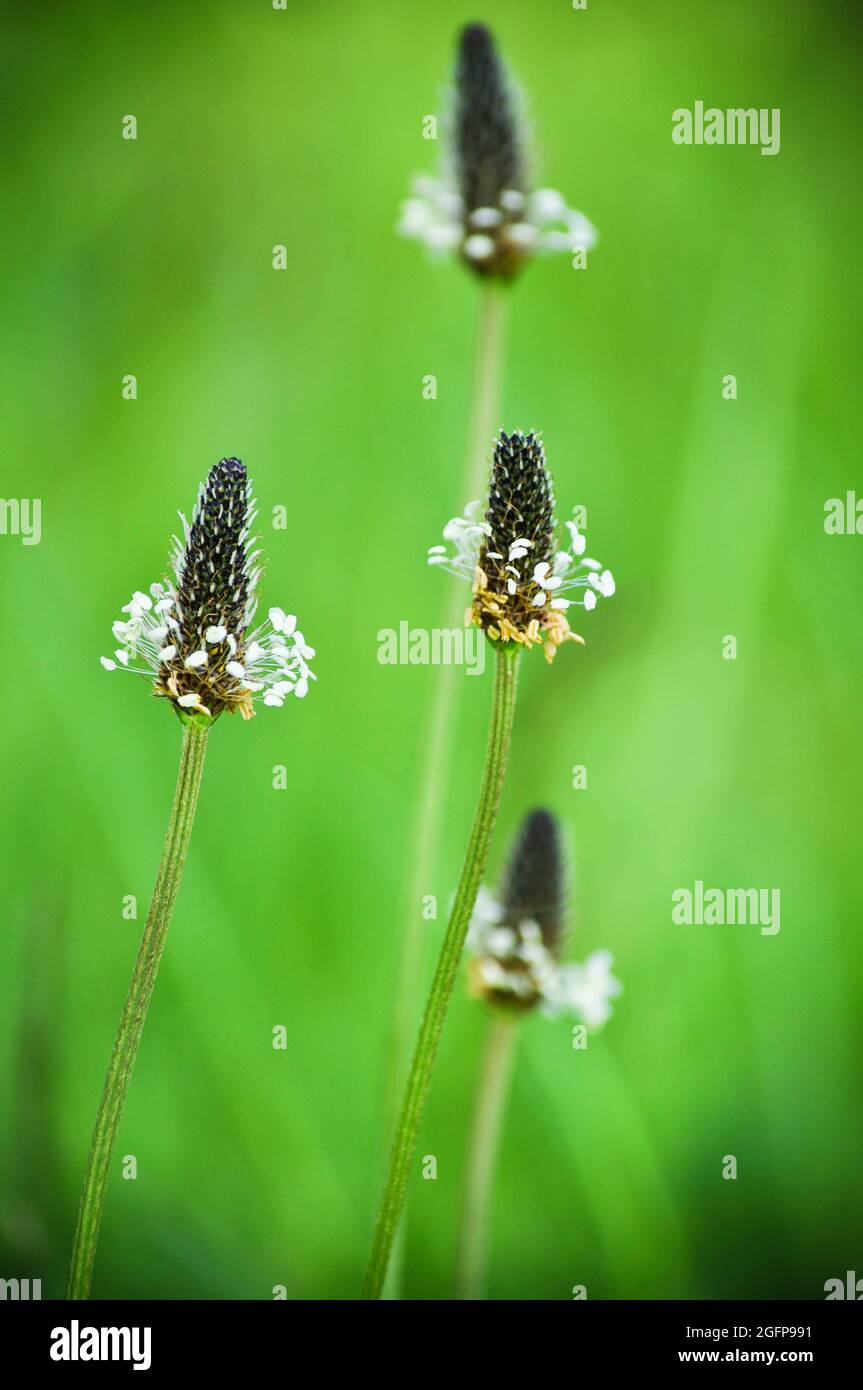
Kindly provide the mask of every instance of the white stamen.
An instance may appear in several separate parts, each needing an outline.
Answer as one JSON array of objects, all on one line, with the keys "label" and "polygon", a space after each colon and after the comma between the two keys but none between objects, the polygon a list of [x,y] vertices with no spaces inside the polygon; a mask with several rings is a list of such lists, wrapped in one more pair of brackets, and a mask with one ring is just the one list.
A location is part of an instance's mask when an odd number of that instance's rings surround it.
[{"label": "white stamen", "polygon": [[495,248],[494,239],[484,234],[478,233],[468,236],[465,240],[462,247],[463,253],[468,259],[480,262],[488,259],[494,254]]},{"label": "white stamen", "polygon": [[471,226],[478,229],[486,229],[498,226],[503,220],[503,216],[499,208],[489,207],[481,207],[474,210],[469,216],[468,220]]}]

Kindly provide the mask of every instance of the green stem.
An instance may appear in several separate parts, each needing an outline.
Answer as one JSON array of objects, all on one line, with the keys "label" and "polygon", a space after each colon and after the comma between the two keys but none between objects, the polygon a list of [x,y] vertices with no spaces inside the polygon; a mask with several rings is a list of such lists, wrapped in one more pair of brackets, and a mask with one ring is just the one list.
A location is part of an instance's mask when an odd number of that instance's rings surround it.
[{"label": "green stem", "polygon": [[[420,779],[419,808],[408,858],[409,870],[402,941],[393,1015],[386,1117],[387,1132],[391,1132],[397,1120],[419,1010],[424,957],[424,930],[427,925],[421,914],[422,899],[430,893],[453,748],[453,736],[463,686],[457,666],[441,665],[434,668]],[[490,280],[479,289],[466,454],[462,478],[460,505],[484,495],[491,441],[497,422],[509,290]],[[463,626],[466,599],[461,581],[450,584],[444,626],[450,629]],[[401,1256],[397,1243],[390,1266],[390,1289],[395,1297]]]},{"label": "green stem", "polygon": [[495,679],[487,750],[479,797],[464,864],[415,1049],[390,1156],[389,1168],[372,1244],[362,1294],[363,1299],[378,1299],[382,1295],[390,1256],[405,1199],[430,1080],[448,1007],[452,996],[466,934],[488,858],[506,769],[515,707],[519,650],[515,643],[497,646]]},{"label": "green stem", "polygon": [[501,1013],[492,1018],[489,1028],[485,1056],[478,1089],[470,1142],[456,1279],[457,1297],[464,1300],[480,1300],[484,1295],[487,1237],[491,1195],[502,1121],[512,1067],[518,1020],[517,1016]]},{"label": "green stem", "polygon": [[177,784],[158,874],[127,997],[115,1041],[91,1142],[78,1215],[67,1290],[68,1299],[85,1299],[89,1296],[110,1161],[168,929],[187,854],[202,775],[209,728],[192,720],[185,725]]},{"label": "green stem", "polygon": [[471,414],[468,437],[468,448],[464,474],[468,495],[460,500],[466,502],[483,495],[486,487],[492,437],[498,423],[496,416],[498,412],[509,290],[492,280],[485,283],[480,289],[471,398]]}]

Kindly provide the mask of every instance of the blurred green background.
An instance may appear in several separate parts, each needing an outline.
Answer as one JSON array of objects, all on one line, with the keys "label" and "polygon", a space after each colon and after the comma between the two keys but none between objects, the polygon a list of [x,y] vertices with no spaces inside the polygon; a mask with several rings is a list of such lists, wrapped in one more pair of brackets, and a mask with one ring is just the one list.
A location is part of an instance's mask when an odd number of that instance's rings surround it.
[{"label": "blurred green background", "polygon": [[[540,183],[561,188],[602,233],[585,273],[556,258],[533,265],[514,289],[501,422],[543,429],[561,507],[588,506],[590,548],[616,571],[618,596],[582,622],[589,646],[525,662],[511,767],[492,864],[494,880],[522,812],[545,803],[562,817],[573,846],[573,956],[608,946],[626,989],[607,1028],[574,1053],[566,1020],[524,1022],[493,1213],[491,1297],[567,1299],[578,1282],[594,1297],[822,1297],[825,1279],[863,1268],[860,1192],[863,952],[860,829],[861,537],[825,535],[824,501],[860,484],[860,17],[853,4],[779,0],[594,0],[580,13],[563,0],[439,2],[245,3],[4,5],[6,220],[0,374],[8,396],[1,493],[43,499],[41,544],[0,536],[3,595],[2,890],[0,1275],[43,1277],[45,1297],[61,1296],[89,1133],[158,858],[176,770],[180,727],[144,685],[100,670],[120,606],[162,572],[176,517],[219,456],[239,454],[256,480],[268,561],[263,601],[299,613],[320,680],[306,701],[215,728],[193,846],[118,1142],[96,1270],[96,1297],[244,1298],[356,1296],[380,1187],[388,1032],[430,670],[377,664],[378,629],[441,622],[448,583],[423,557],[460,505],[476,286],[457,264],[434,265],[392,229],[411,174],[436,167],[421,118],[439,109],[459,25],[486,19],[531,98]],[[419,1148],[438,1157],[438,1180],[412,1184],[406,1295],[450,1297],[465,1135],[486,1019],[461,987],[447,1025]],[[436,891],[445,904],[454,887],[477,787],[490,691],[490,675],[465,681]],[[781,107],[782,152],[673,145],[670,112],[699,98],[708,105]],[[673,926],[670,893],[700,878],[709,885],[781,888],[782,928]],[[288,531],[268,527],[274,505],[288,506]],[[137,142],[120,139],[124,114],[139,118]],[[738,1157],[738,1181],[721,1180],[723,1155]],[[122,1181],[120,1159],[137,1156],[138,1181]],[[571,789],[573,764],[588,766],[588,789]],[[138,376],[138,400],[121,399],[124,374]],[[138,895],[139,921],[123,920],[125,894]],[[289,247],[287,271],[272,270],[275,243]],[[724,374],[738,376],[738,400],[722,400]],[[737,635],[738,660],[722,660],[723,635]],[[288,790],[272,790],[273,765],[288,767]],[[422,399],[425,374],[438,375],[438,400]],[[287,1051],[271,1048],[273,1025],[287,1026]],[[425,925],[430,961],[444,926]]]}]

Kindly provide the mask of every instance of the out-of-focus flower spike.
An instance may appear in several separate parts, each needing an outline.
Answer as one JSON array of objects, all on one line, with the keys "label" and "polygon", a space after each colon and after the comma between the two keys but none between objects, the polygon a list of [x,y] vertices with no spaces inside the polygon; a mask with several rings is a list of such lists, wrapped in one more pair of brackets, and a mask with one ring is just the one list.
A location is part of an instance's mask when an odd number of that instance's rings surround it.
[{"label": "out-of-focus flower spike", "polygon": [[556,818],[547,810],[537,809],[525,817],[509,860],[501,900],[505,921],[533,920],[539,926],[545,948],[553,954],[558,954],[563,934],[564,902],[564,864],[560,828]]},{"label": "out-of-focus flower spike", "polygon": [[441,175],[415,178],[411,196],[403,205],[397,231],[402,235],[422,241],[435,256],[456,253],[471,270],[485,279],[512,280],[535,254],[588,251],[596,244],[597,232],[585,216],[568,206],[562,194],[551,188],[532,189],[528,169],[528,138],[520,93],[498,52],[494,39],[486,25],[470,24],[460,34],[455,76],[454,109],[444,144],[445,153]]},{"label": "out-of-focus flower spike", "polygon": [[608,951],[594,951],[583,964],[559,962],[564,935],[565,870],[561,832],[556,818],[547,810],[535,810],[524,819],[506,869],[503,889],[497,898],[486,889],[480,891],[470,925],[467,948],[471,951],[470,982],[473,994],[492,1006],[521,1013],[536,1008],[551,1016],[569,1012],[590,1027],[600,1027],[611,1014],[611,1001],[622,992],[622,986],[612,973],[613,958]]}]

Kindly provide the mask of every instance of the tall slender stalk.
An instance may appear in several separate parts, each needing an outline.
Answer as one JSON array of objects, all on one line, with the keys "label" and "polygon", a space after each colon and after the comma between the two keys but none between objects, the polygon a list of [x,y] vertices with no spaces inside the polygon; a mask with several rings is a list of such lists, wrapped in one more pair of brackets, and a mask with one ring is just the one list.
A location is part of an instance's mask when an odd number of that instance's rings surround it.
[{"label": "tall slender stalk", "polygon": [[364,1300],[382,1297],[390,1256],[405,1199],[430,1080],[448,1007],[451,999],[469,923],[488,858],[507,765],[515,705],[519,651],[516,643],[497,646],[495,676],[487,751],[480,792],[464,864],[415,1049],[393,1142],[387,1177],[373,1239],[362,1294]]},{"label": "tall slender stalk", "polygon": [[119,1125],[187,854],[203,770],[209,725],[194,718],[185,725],[176,790],[155,887],[111,1057],[92,1138],[82,1191],[67,1289],[68,1299],[86,1299],[89,1295],[110,1162]]},{"label": "tall slender stalk", "polygon": [[467,492],[464,502],[480,496],[485,486],[488,470],[488,456],[493,433],[497,426],[509,290],[506,286],[492,279],[485,282],[479,290],[468,440],[464,476]]},{"label": "tall slender stalk", "polygon": [[484,1294],[488,1226],[492,1188],[502,1121],[509,1086],[519,1017],[501,1013],[494,1016],[489,1025],[485,1054],[478,1088],[469,1148],[456,1280],[457,1297],[464,1300],[480,1300]]},{"label": "tall slender stalk", "polygon": [[[394,1005],[386,1122],[389,1132],[396,1122],[419,1010],[424,957],[423,934],[426,924],[419,911],[423,897],[430,893],[441,827],[442,813],[451,771],[454,729],[457,721],[462,688],[458,667],[442,664],[433,668],[428,716],[424,739],[417,814],[408,859],[409,870],[401,951]],[[489,450],[498,412],[508,299],[508,289],[490,279],[479,290],[467,444],[462,480],[461,504],[482,496],[485,487]],[[455,581],[449,587],[444,625],[450,629],[463,625],[465,604],[463,587]],[[390,1290],[395,1295],[400,1261],[398,1248],[391,1263]]]}]

